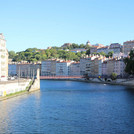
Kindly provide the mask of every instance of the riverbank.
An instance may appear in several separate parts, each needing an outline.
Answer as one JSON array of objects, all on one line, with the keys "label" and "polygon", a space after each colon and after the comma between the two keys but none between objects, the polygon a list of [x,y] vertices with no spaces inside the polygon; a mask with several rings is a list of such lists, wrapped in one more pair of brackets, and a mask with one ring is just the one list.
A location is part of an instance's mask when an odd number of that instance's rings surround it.
[{"label": "riverbank", "polygon": [[[28,94],[29,94],[40,89],[41,88],[39,88],[35,85],[39,84],[35,79],[34,81],[32,80],[29,81],[28,79],[29,83],[26,85],[28,86],[22,85],[26,87],[25,88],[24,90],[20,90],[19,92],[19,90],[15,92],[13,92],[9,94],[5,94],[5,95],[0,97],[0,101],[6,100],[12,98],[23,95]],[[16,85],[16,81],[12,82],[14,81],[8,83],[15,83]],[[23,81],[25,80],[22,81],[23,83],[28,81],[27,80]],[[4,92],[3,93],[4,95]]]},{"label": "riverbank", "polygon": [[67,80],[68,81],[75,81],[82,82],[95,83],[104,84],[117,85],[128,86],[132,88],[134,88],[134,80],[126,80],[126,79],[121,81],[120,79],[118,80],[109,82],[100,80],[96,78],[97,79],[94,79],[90,80],[92,79],[88,80],[82,79],[78,79],[74,78],[76,79],[48,79],[50,80],[54,80],[54,81],[58,80],[63,81]]},{"label": "riverbank", "polygon": [[132,88],[134,88],[134,80],[126,81],[119,82],[117,81],[113,81],[109,82],[105,81],[93,80],[84,80],[80,79],[78,80],[77,78],[77,81],[86,82],[91,83],[95,83],[106,84],[117,85],[128,86]]}]

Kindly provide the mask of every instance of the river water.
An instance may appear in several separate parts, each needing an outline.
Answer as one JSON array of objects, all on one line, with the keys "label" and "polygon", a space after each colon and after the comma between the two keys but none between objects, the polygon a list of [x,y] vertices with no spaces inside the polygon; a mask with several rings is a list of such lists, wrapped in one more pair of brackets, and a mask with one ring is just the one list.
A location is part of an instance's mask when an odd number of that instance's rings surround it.
[{"label": "river water", "polygon": [[134,91],[129,88],[124,86],[108,85],[101,84],[80,82],[68,81],[59,81],[45,80],[41,80],[41,90],[33,93],[21,96],[0,102],[0,134],[46,134],[134,134]]}]

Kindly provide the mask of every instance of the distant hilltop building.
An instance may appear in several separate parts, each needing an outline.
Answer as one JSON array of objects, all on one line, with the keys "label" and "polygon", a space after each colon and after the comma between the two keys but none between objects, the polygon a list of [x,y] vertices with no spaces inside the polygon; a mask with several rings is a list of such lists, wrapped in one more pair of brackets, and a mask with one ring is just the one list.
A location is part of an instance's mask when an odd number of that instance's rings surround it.
[{"label": "distant hilltop building", "polygon": [[95,47],[100,48],[105,46],[102,44],[100,44],[98,43],[91,46]]},{"label": "distant hilltop building", "polygon": [[91,54],[98,51],[97,50],[97,49],[106,47],[102,44],[97,43],[97,44],[92,45],[91,49],[90,47],[90,52]]},{"label": "distant hilltop building", "polygon": [[125,54],[129,54],[132,49],[134,48],[134,40],[129,40],[131,41],[127,41],[123,43],[123,53]]},{"label": "distant hilltop building", "polygon": [[6,48],[6,41],[4,36],[1,32],[0,34],[0,81],[4,81],[7,80],[8,74],[8,52]]},{"label": "distant hilltop building", "polygon": [[86,45],[92,46],[89,40],[86,42]]},{"label": "distant hilltop building", "polygon": [[110,43],[110,48],[121,48],[122,47],[121,44],[117,43],[112,43],[111,45]]},{"label": "distant hilltop building", "polygon": [[48,47],[46,48],[48,49],[52,49],[52,47],[50,46]]},{"label": "distant hilltop building", "polygon": [[65,43],[60,47],[63,47],[64,48],[72,45],[72,43]]},{"label": "distant hilltop building", "polygon": [[98,53],[103,52],[107,54],[110,52],[117,53],[123,52],[122,51],[122,45],[118,43],[113,43],[111,44],[109,45],[111,46],[105,46],[102,44],[98,44],[92,45],[92,48],[90,48],[90,51],[91,55],[93,53]]}]

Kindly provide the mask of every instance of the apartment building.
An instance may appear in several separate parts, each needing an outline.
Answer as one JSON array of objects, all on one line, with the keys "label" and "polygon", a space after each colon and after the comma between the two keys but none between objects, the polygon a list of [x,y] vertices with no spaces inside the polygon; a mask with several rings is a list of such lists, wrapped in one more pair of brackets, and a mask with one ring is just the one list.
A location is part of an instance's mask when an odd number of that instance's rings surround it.
[{"label": "apartment building", "polygon": [[91,55],[87,58],[84,58],[80,59],[80,74],[83,75],[87,74],[87,75],[91,76],[95,76],[96,75],[97,76],[99,74],[100,60],[103,56],[95,55]]},{"label": "apartment building", "polygon": [[0,81],[4,81],[7,80],[8,74],[8,52],[6,48],[6,41],[4,36],[1,32],[0,34]]},{"label": "apartment building", "polygon": [[106,57],[101,56],[97,56],[97,57],[92,59],[91,62],[91,75],[97,77],[102,75],[102,64],[105,59],[106,61]]},{"label": "apartment building", "polygon": [[104,46],[106,47],[102,47],[97,49],[97,53],[103,52],[107,54],[110,52],[109,47],[110,46]]},{"label": "apartment building", "polygon": [[56,75],[59,76],[68,76],[70,73],[70,67],[71,63],[75,62],[73,61],[57,61],[56,64]]},{"label": "apartment building", "polygon": [[114,73],[118,74],[117,75],[122,77],[126,74],[124,70],[125,70],[125,62],[124,64],[123,59],[116,59],[114,65]]},{"label": "apartment building", "polygon": [[74,62],[70,64],[69,69],[69,75],[72,76],[80,76],[80,62]]},{"label": "apartment building", "polygon": [[102,74],[101,72],[102,76],[107,76],[108,75],[107,70],[107,61],[104,61],[102,64]]},{"label": "apartment building", "polygon": [[134,47],[134,40],[130,41],[132,40],[128,41],[127,41],[123,43],[123,53],[128,55],[130,52]]},{"label": "apartment building", "polygon": [[54,60],[44,60],[46,61],[42,61],[41,66],[41,75],[44,76],[55,76],[56,74],[56,62],[58,61]]},{"label": "apartment building", "polygon": [[33,78],[31,77],[36,76],[37,70],[38,69],[42,70],[41,69],[41,64],[37,64],[25,63],[17,63],[13,64],[15,63],[11,63],[9,64],[8,65],[8,75],[11,76],[26,77],[28,77]]},{"label": "apartment building", "polygon": [[90,72],[90,70],[91,58],[89,57],[87,58],[81,58],[80,61],[80,75],[84,75]]}]

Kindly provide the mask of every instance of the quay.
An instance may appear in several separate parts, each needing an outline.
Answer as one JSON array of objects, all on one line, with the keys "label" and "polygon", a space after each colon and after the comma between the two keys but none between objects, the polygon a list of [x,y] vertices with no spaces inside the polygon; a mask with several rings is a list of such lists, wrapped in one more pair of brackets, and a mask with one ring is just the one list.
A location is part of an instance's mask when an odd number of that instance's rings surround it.
[{"label": "quay", "polygon": [[0,82],[0,101],[3,100],[7,99],[20,95],[33,92],[34,91],[40,90],[40,79],[39,74],[39,70],[38,68],[36,78],[34,79],[18,78],[20,79],[6,81]]}]

